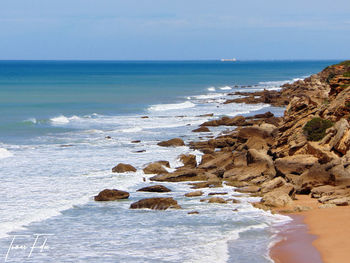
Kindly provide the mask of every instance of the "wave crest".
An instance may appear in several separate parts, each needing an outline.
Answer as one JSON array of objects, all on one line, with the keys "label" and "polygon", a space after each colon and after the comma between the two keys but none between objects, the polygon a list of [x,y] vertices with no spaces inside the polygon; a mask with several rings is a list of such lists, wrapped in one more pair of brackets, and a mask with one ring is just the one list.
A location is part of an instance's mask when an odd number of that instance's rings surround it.
[{"label": "wave crest", "polygon": [[173,110],[180,109],[191,108],[196,106],[195,104],[189,101],[186,101],[186,102],[174,104],[157,104],[153,105],[148,108],[149,111],[162,111]]}]

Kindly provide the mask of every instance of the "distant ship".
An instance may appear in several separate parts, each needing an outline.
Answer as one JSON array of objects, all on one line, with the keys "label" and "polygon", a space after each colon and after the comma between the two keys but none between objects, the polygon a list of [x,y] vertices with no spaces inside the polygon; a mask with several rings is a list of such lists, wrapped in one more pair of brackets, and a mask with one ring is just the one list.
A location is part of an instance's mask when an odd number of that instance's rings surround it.
[{"label": "distant ship", "polygon": [[235,58],[231,58],[233,59],[221,59],[221,62],[235,62],[238,60]]}]

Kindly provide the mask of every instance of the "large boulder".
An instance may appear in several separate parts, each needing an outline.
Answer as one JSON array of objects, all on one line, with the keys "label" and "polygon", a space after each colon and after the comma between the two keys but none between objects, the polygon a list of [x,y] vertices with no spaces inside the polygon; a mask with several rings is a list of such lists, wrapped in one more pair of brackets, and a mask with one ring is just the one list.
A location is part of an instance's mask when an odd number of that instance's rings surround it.
[{"label": "large boulder", "polygon": [[130,209],[140,209],[145,208],[157,210],[165,210],[169,208],[172,208],[177,209],[182,208],[178,205],[177,201],[172,198],[145,198],[147,199],[142,199],[130,205]]},{"label": "large boulder", "polygon": [[113,201],[121,199],[126,199],[129,197],[129,193],[127,192],[115,189],[106,189],[102,191],[96,196],[94,198],[95,201]]},{"label": "large boulder", "polygon": [[155,162],[147,165],[143,170],[144,173],[147,174],[167,174],[168,172],[164,167],[162,163],[160,162]]},{"label": "large boulder", "polygon": [[284,207],[289,205],[292,203],[292,199],[288,194],[283,191],[278,190],[278,187],[277,189],[267,193],[262,197],[261,203],[269,207]]},{"label": "large boulder", "polygon": [[146,187],[136,190],[138,191],[147,192],[161,192],[159,193],[166,192],[170,192],[172,191],[168,188],[162,185],[154,185]]},{"label": "large boulder", "polygon": [[297,155],[289,156],[281,158],[275,160],[275,165],[277,170],[283,174],[285,175],[288,174],[301,174],[308,169],[318,162],[318,158],[317,158],[312,155],[308,155],[304,154],[305,155]]},{"label": "large boulder", "polygon": [[324,185],[329,185],[334,184],[335,180],[334,176],[328,171],[326,170],[327,166],[323,165],[321,165],[317,163],[317,164],[313,165],[310,169],[307,169],[304,173],[300,175],[300,178],[299,185],[297,185],[297,192],[301,193],[302,194],[309,194],[314,187],[316,187]]},{"label": "large boulder", "polygon": [[197,165],[196,156],[192,154],[183,154],[179,156],[180,159],[184,166],[191,168],[195,168]]},{"label": "large boulder", "polygon": [[136,168],[129,164],[119,163],[118,165],[113,168],[112,167],[112,172],[115,173],[120,173],[131,172],[135,172],[137,171]]},{"label": "large boulder", "polygon": [[260,126],[258,126],[244,127],[240,129],[239,129],[237,137],[244,139],[248,139],[252,137],[258,137],[264,139],[271,137],[276,129],[276,126],[269,124],[264,124]]},{"label": "large boulder", "polygon": [[286,181],[281,177],[277,177],[273,179],[265,182],[261,185],[261,191],[262,193],[266,193],[271,191],[282,186],[286,184]]},{"label": "large boulder", "polygon": [[350,147],[350,126],[347,120],[346,120],[342,118],[339,121],[335,123],[333,127],[329,128],[326,135],[321,142],[321,144],[326,145],[329,151],[330,150],[335,150],[335,151],[344,155],[346,154]]},{"label": "large boulder", "polygon": [[[208,159],[208,161],[202,162],[199,166],[200,168],[207,169],[213,169],[222,168],[227,169],[233,162],[233,156],[231,152],[226,152],[224,153],[217,154],[214,156],[215,155],[211,155]],[[209,160],[210,157],[211,160]]]},{"label": "large boulder", "polygon": [[[264,152],[259,151],[255,149],[249,149],[246,154],[246,166],[244,160],[240,162],[234,160],[234,167],[228,170],[226,170],[223,176],[226,179],[238,181],[245,181],[258,180],[260,183],[268,179],[273,178],[276,174],[272,158]],[[241,166],[236,164],[241,163]]]},{"label": "large boulder", "polygon": [[175,139],[171,139],[166,141],[159,142],[157,145],[164,147],[169,147],[173,146],[174,147],[179,146],[183,146],[185,145],[183,140],[180,138],[173,138]]}]

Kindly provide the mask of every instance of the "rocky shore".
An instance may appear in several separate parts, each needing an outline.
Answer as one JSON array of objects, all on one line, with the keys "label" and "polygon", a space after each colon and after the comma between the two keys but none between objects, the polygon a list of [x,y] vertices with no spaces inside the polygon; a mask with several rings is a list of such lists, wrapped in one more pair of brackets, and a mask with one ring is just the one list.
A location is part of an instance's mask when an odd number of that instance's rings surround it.
[{"label": "rocky shore", "polygon": [[[224,103],[267,103],[274,106],[286,107],[283,117],[276,117],[270,112],[249,117],[240,116],[215,119],[203,123],[192,132],[210,132],[210,127],[221,126],[228,126],[233,128],[218,137],[189,143],[190,148],[203,152],[201,161],[197,163],[196,156],[190,154],[178,156],[184,165],[168,173],[169,162],[159,161],[144,166],[145,174],[156,174],[149,179],[155,182],[178,182],[189,181],[193,189],[220,187],[223,184],[234,187],[235,191],[261,197],[261,201],[252,205],[258,208],[284,213],[299,212],[316,209],[350,205],[350,60],[339,64],[330,66],[319,73],[293,83],[283,85],[279,91],[263,91],[252,93],[234,93],[238,98],[228,100]],[[173,198],[149,198],[131,204],[130,208],[150,208],[154,209],[181,208]],[[296,201],[299,195],[306,195],[318,201],[316,206],[301,205]],[[175,138],[158,144],[163,147],[176,147],[185,145],[181,138]],[[201,200],[215,203],[235,202],[235,200],[225,198],[224,193],[219,196]],[[134,171],[135,168],[122,164],[113,168],[115,172]],[[185,194],[188,198],[201,195],[201,190]],[[162,185],[158,185],[149,192],[164,191]],[[96,201],[105,200],[97,197]]]}]

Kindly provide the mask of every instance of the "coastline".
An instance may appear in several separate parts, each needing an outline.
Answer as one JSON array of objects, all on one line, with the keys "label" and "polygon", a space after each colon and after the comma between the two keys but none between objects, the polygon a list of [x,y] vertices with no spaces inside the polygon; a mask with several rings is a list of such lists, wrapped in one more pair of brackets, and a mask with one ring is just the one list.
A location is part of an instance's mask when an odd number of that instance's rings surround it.
[{"label": "coastline", "polygon": [[276,263],[322,263],[321,255],[318,250],[312,244],[318,237],[309,233],[309,226],[305,222],[305,217],[301,215],[289,214],[292,219],[292,221],[285,224],[279,227],[279,231],[276,235],[278,241],[271,247],[270,252],[270,258]]},{"label": "coastline", "polygon": [[[331,220],[344,222],[344,208],[338,205],[347,205],[347,192],[350,187],[350,183],[341,184],[339,178],[328,173],[333,161],[344,161],[344,165],[337,163],[337,169],[347,169],[349,161],[345,155],[335,155],[335,150],[307,140],[302,128],[316,112],[318,106],[325,108],[328,104],[324,103],[324,96],[312,102],[313,97],[305,99],[304,93],[315,91],[304,88],[311,86],[317,89],[320,82],[319,74],[292,84],[282,85],[281,91],[265,90],[252,93],[237,92],[231,95],[245,96],[224,103],[270,104],[271,108],[263,108],[252,112],[231,117],[209,113],[205,115],[196,115],[195,118],[204,117],[208,120],[199,125],[200,120],[193,125],[186,124],[189,132],[199,132],[187,137],[175,128],[173,133],[165,138],[156,138],[157,146],[170,147],[168,151],[178,150],[176,161],[162,154],[157,156],[152,155],[152,164],[141,160],[130,164],[120,163],[111,170],[115,173],[138,172],[139,181],[143,180],[142,188],[153,187],[149,192],[162,192],[163,185],[151,185],[157,182],[165,184],[172,182],[183,182],[187,189],[167,194],[157,194],[153,197],[146,194],[139,194],[140,187],[123,185],[117,185],[121,190],[102,190],[116,195],[111,199],[94,197],[95,201],[112,201],[116,199],[128,199],[129,193],[122,190],[131,191],[131,205],[123,203],[125,210],[147,208],[164,210],[168,208],[180,209],[182,204],[186,210],[186,202],[201,203],[209,206],[228,207],[230,219],[239,215],[231,216],[232,212],[242,212],[240,203],[246,205],[291,216],[294,220],[281,227],[279,237],[282,241],[274,245],[271,250],[271,257],[277,262],[322,262],[320,257],[334,256],[329,253],[328,238],[330,233],[320,234],[329,224],[328,213],[340,210],[338,216]],[[264,255],[257,250],[255,254],[266,260],[270,261],[268,249],[273,245],[264,239]],[[146,151],[140,141],[127,141],[140,147],[134,152],[135,156]],[[242,238],[249,237],[248,241],[257,239],[256,233],[247,231],[242,234]],[[100,184],[99,189],[116,187],[114,182],[110,184]],[[253,254],[254,244],[247,241],[248,253]],[[202,215],[202,210],[188,210],[188,214],[198,214]],[[273,107],[286,110],[280,115],[273,111]],[[240,193],[244,197],[254,197],[250,200],[239,200]],[[103,141],[112,141],[114,136],[109,134]],[[330,118],[335,111],[322,111]],[[252,209],[260,211],[261,216],[272,216],[259,209]],[[189,146],[188,151],[182,153],[181,146]],[[262,224],[269,232],[271,220],[266,224]],[[325,218],[318,229],[317,225],[320,217]],[[231,197],[228,189],[238,192]],[[338,242],[339,238],[336,234],[333,239]],[[331,208],[319,209],[318,205]],[[119,194],[127,195],[126,198],[117,196]],[[94,203],[97,209],[102,204]],[[320,178],[318,178],[319,171],[323,171]],[[222,222],[218,222],[217,226],[222,226]],[[204,196],[196,199],[190,197]],[[337,121],[344,120],[341,116]],[[168,140],[174,136],[180,137]],[[295,195],[301,192],[305,195]],[[165,196],[168,198],[161,198],[157,196]],[[176,118],[185,118],[180,115]],[[158,205],[157,201],[164,202]],[[197,226],[191,229],[198,230]],[[197,191],[190,189],[203,189]],[[196,193],[200,195],[187,195]],[[233,226],[231,221],[229,227]]]}]

